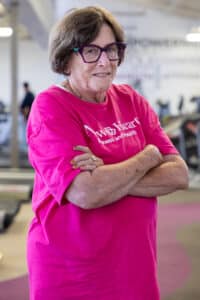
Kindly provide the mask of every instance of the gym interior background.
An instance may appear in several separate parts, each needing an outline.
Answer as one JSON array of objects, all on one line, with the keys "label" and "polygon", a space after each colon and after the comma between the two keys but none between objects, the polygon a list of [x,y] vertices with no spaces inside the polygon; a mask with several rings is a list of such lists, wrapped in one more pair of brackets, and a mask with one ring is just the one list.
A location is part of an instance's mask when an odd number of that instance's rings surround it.
[{"label": "gym interior background", "polygon": [[29,81],[32,90],[36,94],[50,85],[61,81],[61,76],[55,75],[49,68],[47,51],[48,35],[53,23],[70,8],[98,4],[110,9],[124,27],[128,44],[127,53],[125,61],[118,71],[116,82],[125,82],[131,85],[147,98],[160,117],[161,123],[187,163],[190,171],[190,187],[188,191],[174,193],[159,199],[159,222],[158,237],[159,243],[158,260],[159,276],[162,300],[200,300],[199,280],[200,276],[200,243],[199,239],[200,229],[200,81],[200,2],[196,0],[176,0],[164,1],[160,0],[86,1],[52,0],[5,0],[0,2],[0,300],[28,300],[28,288],[26,272],[25,243],[28,224],[32,216],[30,199],[34,174],[28,162],[26,145],[24,121],[19,112],[20,103],[23,96],[22,82]]}]

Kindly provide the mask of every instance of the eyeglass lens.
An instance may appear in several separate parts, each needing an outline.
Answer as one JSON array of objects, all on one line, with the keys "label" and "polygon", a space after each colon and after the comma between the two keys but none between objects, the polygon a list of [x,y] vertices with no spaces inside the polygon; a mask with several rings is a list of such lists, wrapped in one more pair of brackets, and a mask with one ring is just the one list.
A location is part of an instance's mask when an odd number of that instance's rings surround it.
[{"label": "eyeglass lens", "polygon": [[120,55],[120,50],[123,50],[121,46],[120,48],[120,45],[114,43],[109,45],[104,48],[100,48],[100,47],[94,45],[84,46],[82,49],[82,55],[86,63],[87,62],[93,62],[97,61],[100,57],[102,52],[105,51],[109,60],[118,60]]}]

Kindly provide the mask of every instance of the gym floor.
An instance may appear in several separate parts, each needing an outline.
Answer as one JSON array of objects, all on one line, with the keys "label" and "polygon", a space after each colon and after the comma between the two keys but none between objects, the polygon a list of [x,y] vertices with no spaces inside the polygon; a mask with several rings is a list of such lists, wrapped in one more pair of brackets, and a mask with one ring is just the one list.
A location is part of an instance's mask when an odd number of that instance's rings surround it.
[{"label": "gym floor", "polygon": [[[158,219],[159,223],[158,230],[158,266],[161,295],[162,300],[200,300],[200,287],[199,283],[200,273],[200,211],[200,189],[197,188],[200,184],[196,184],[196,188],[191,188],[187,191],[181,191],[159,198],[159,204]],[[28,300],[28,289],[26,261],[26,236],[28,225],[33,214],[31,208],[30,202],[26,201],[21,204],[19,212],[10,227],[5,232],[0,234],[0,300]],[[16,189],[13,184],[11,191],[0,185],[0,199],[23,199],[27,198],[27,184]],[[20,177],[23,178],[23,172],[20,170]],[[27,178],[27,169],[24,173]],[[2,174],[0,170],[0,179]],[[31,177],[31,171],[28,175]]]}]

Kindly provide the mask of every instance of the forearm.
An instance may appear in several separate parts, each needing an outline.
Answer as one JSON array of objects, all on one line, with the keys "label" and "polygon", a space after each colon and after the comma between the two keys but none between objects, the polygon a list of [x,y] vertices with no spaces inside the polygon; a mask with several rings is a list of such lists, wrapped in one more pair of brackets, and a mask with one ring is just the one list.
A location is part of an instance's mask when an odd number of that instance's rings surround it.
[{"label": "forearm", "polygon": [[70,187],[66,192],[66,196],[69,201],[82,208],[87,209],[99,207],[107,205],[114,202],[127,195],[132,185],[136,184],[150,169],[160,164],[162,158],[159,152],[154,151],[158,149],[149,145],[142,151],[136,155],[122,162],[116,164],[108,165],[104,165],[95,169],[93,172],[81,172],[75,179]]},{"label": "forearm", "polygon": [[159,196],[167,194],[179,189],[186,189],[188,186],[188,170],[186,165],[180,157],[176,156],[175,159],[168,161],[168,158],[159,166],[151,170],[142,178],[135,184],[133,183],[129,191],[129,194],[135,196],[141,196],[148,197]]}]

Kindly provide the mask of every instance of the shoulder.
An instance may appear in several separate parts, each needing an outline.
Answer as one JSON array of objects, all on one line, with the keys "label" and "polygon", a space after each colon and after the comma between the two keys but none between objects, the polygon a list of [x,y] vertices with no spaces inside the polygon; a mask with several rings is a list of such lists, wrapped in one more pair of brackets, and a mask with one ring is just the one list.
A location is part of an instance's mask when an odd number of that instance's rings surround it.
[{"label": "shoulder", "polygon": [[123,94],[124,95],[134,98],[141,98],[142,96],[135,90],[130,85],[126,84],[112,84],[112,85],[109,90],[110,93],[115,93],[121,95]]},{"label": "shoulder", "polygon": [[110,93],[122,94],[126,94],[131,95],[133,92],[134,94],[134,89],[130,86],[127,84],[112,84],[109,90]]},{"label": "shoulder", "polygon": [[36,95],[35,104],[36,102],[38,106],[39,105],[45,103],[49,101],[54,101],[52,100],[56,101],[57,97],[59,96],[58,89],[57,90],[56,86],[53,85],[48,88],[40,92]]},{"label": "shoulder", "polygon": [[73,106],[70,96],[68,97],[67,93],[55,85],[49,86],[49,88],[38,93],[34,101],[33,102],[32,106],[27,125],[27,131],[29,135],[33,133],[38,134],[42,126],[46,128],[50,128],[56,132],[56,130],[63,130],[63,128],[66,128],[66,123],[68,127],[73,123],[79,124],[79,120],[76,115],[76,111]]},{"label": "shoulder", "polygon": [[36,112],[40,113],[43,117],[44,118],[52,117],[60,114],[62,115],[64,109],[64,111],[68,110],[68,105],[66,105],[67,99],[67,98],[63,91],[53,84],[52,86],[51,86],[45,90],[41,91],[36,97],[33,103],[32,107],[32,111],[33,116],[35,111]]},{"label": "shoulder", "polygon": [[55,86],[48,87],[49,88],[38,93],[33,103],[29,117],[27,125],[27,132],[28,142],[30,139],[39,135],[39,133],[44,135],[48,132],[56,134],[65,130],[66,132],[66,123],[69,128],[74,120],[74,116],[70,109],[70,105],[64,104],[66,100],[62,93],[59,93],[60,89]]},{"label": "shoulder", "polygon": [[46,122],[44,123],[50,122],[47,120],[53,120],[51,121],[58,119],[59,121],[59,115],[61,118],[62,108],[61,109],[59,104],[58,106],[59,99],[58,95],[56,95],[55,91],[54,86],[49,87],[49,88],[38,93],[33,102],[32,106],[27,125],[27,128],[28,136],[30,132],[35,132],[36,134],[40,130],[43,123]]},{"label": "shoulder", "polygon": [[109,90],[109,94],[112,96],[118,97],[120,99],[124,101],[125,100],[131,102],[135,106],[139,105],[143,103],[145,105],[147,102],[147,100],[135,90],[129,85],[127,84],[112,84],[112,85]]},{"label": "shoulder", "polygon": [[117,100],[118,105],[122,106],[125,105],[125,106],[130,108],[132,107],[135,113],[142,118],[150,114],[155,116],[155,113],[149,102],[145,97],[140,94],[130,86],[127,84],[113,84],[109,90],[111,97],[113,97],[115,103]]}]

